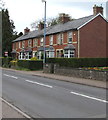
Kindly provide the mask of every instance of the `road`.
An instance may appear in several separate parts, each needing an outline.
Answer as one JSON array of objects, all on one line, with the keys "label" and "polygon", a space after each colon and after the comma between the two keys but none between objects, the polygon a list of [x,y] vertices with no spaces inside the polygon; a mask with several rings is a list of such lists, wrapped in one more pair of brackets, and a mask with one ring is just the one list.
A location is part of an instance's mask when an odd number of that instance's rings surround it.
[{"label": "road", "polygon": [[13,71],[3,70],[2,73],[2,88],[3,98],[5,99],[19,108],[26,113],[34,118],[102,118],[106,117],[106,105],[108,102],[106,99],[106,90],[101,88],[91,87],[89,86],[72,83],[45,78],[22,73],[20,73]]}]

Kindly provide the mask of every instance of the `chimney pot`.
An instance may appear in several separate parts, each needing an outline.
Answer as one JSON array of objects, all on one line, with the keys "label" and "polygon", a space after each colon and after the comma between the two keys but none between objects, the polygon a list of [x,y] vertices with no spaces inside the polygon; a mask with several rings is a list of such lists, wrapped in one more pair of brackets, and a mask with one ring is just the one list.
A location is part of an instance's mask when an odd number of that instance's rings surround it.
[{"label": "chimney pot", "polygon": [[96,3],[93,8],[93,15],[98,15],[96,14],[101,13],[103,16],[103,9],[102,5],[100,6],[96,6]]},{"label": "chimney pot", "polygon": [[70,16],[68,14],[62,13],[60,15],[59,13],[59,18],[61,23],[65,23],[69,21],[70,21]]},{"label": "chimney pot", "polygon": [[27,26],[24,30],[24,34],[28,34],[30,31],[30,30]]}]

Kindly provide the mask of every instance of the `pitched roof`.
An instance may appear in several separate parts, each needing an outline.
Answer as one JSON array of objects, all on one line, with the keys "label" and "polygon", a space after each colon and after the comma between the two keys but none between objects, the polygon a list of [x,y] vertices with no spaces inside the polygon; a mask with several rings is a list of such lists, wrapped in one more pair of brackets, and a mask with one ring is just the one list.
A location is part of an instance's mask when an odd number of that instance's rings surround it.
[{"label": "pitched roof", "polygon": [[[74,21],[70,21],[66,23],[62,23],[52,26],[51,26],[47,28],[46,29],[46,35],[48,35],[58,33],[67,31],[71,30],[75,30],[87,22],[94,18],[94,15],[90,15],[90,16],[85,17],[73,20]],[[32,31],[27,34],[23,35],[20,37],[19,37],[12,42],[14,42],[18,41],[25,40],[38,37],[43,36],[44,32],[44,28],[43,30],[38,30]]]},{"label": "pitched roof", "polygon": [[83,18],[76,19],[72,21],[70,21],[66,23],[62,24],[64,23],[58,24],[54,26],[53,27],[50,31],[47,32],[47,34],[52,34],[66,31],[71,30],[77,29],[77,28],[85,23],[94,17],[94,15],[90,15],[92,16],[83,17]]}]

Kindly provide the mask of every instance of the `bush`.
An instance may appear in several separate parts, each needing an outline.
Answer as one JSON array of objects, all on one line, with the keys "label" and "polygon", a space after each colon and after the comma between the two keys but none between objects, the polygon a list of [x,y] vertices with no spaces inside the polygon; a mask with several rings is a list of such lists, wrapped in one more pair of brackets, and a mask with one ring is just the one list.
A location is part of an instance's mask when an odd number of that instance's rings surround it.
[{"label": "bush", "polygon": [[29,60],[35,60],[36,62],[37,58],[38,57],[33,57]]},{"label": "bush", "polygon": [[29,60],[19,60],[17,63],[18,67],[23,68],[25,68],[31,70],[38,70],[43,69],[43,61],[39,61]]},{"label": "bush", "polygon": [[13,60],[11,61],[10,62],[12,68],[17,68],[17,64],[18,60]]},{"label": "bush", "polygon": [[45,61],[48,63],[56,63],[60,65],[60,66],[69,67],[77,68],[84,67],[101,67],[106,66],[107,68],[108,64],[108,58],[49,58]]}]

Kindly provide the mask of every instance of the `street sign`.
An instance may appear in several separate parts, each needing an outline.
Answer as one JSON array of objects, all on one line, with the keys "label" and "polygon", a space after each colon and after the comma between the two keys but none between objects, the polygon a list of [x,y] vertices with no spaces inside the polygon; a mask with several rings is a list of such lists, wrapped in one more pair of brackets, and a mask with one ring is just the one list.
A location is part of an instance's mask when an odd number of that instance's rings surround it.
[{"label": "street sign", "polygon": [[8,57],[8,52],[3,53],[6,54],[4,55]]}]

